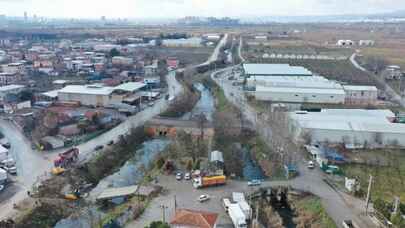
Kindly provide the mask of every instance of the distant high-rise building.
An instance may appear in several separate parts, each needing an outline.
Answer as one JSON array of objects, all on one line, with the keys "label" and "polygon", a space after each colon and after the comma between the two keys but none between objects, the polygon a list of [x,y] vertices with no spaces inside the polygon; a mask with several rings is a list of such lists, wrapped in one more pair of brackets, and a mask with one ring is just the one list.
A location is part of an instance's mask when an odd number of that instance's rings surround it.
[{"label": "distant high-rise building", "polygon": [[101,20],[104,21],[106,20],[106,16],[101,16]]},{"label": "distant high-rise building", "polygon": [[24,15],[24,20],[27,21],[28,19],[28,14],[25,10]]}]

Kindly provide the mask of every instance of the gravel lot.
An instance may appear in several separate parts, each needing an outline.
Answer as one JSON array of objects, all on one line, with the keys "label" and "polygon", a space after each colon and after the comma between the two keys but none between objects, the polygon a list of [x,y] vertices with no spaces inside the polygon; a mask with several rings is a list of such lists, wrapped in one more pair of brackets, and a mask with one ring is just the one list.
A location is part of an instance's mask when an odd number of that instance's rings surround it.
[{"label": "gravel lot", "polygon": [[[144,227],[150,223],[151,221],[162,220],[163,212],[160,206],[164,205],[168,207],[165,211],[165,217],[166,221],[170,221],[174,214],[175,196],[177,203],[177,208],[182,208],[214,212],[219,214],[219,219],[216,227],[233,227],[233,226],[229,217],[224,210],[221,203],[221,199],[225,197],[231,197],[232,192],[236,191],[241,192],[252,190],[248,187],[246,182],[228,180],[226,185],[224,186],[213,187],[201,189],[194,189],[191,182],[186,180],[178,181],[176,180],[174,175],[166,176],[163,175],[159,177],[158,176],[159,184],[165,187],[165,192],[153,200],[140,218],[128,224],[126,227],[131,228],[140,227]],[[203,203],[197,201],[198,197],[203,194],[208,194],[211,199]]]}]

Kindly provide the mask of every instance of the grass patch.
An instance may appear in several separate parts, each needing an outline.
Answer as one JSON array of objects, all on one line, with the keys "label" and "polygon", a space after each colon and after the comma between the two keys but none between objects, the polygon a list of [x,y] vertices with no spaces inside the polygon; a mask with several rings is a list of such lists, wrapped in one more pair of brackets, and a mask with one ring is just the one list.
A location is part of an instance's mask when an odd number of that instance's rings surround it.
[{"label": "grass patch", "polygon": [[389,202],[392,202],[394,196],[399,196],[403,203],[405,200],[405,155],[404,150],[384,149],[386,150],[381,149],[377,150],[372,150],[366,151],[362,150],[352,154],[358,158],[358,160],[362,160],[366,164],[352,164],[342,165],[341,167],[345,175],[349,177],[356,177],[360,180],[361,192],[367,192],[369,178],[369,174],[373,176],[374,180],[372,187],[372,198],[379,198]]},{"label": "grass patch", "polygon": [[[303,222],[305,226],[302,227],[308,227],[308,225],[312,225],[309,227],[320,227],[337,228],[335,222],[331,219],[322,205],[321,200],[317,197],[312,196],[308,196],[294,203],[296,208],[297,209],[300,216],[299,221],[299,222]],[[304,221],[301,218],[307,219],[310,221]]]}]

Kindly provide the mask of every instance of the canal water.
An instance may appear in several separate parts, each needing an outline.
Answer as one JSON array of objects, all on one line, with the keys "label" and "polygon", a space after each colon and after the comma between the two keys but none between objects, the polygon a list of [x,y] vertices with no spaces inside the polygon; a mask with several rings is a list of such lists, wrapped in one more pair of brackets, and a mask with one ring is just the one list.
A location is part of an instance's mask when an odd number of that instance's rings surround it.
[{"label": "canal water", "polygon": [[202,84],[200,83],[195,83],[193,86],[199,91],[201,95],[199,100],[194,107],[191,112],[187,113],[183,115],[182,119],[186,120],[191,119],[195,116],[200,114],[203,113],[206,117],[208,121],[212,121],[212,117],[215,110],[215,107],[214,98],[212,95],[211,91]]},{"label": "canal water", "polygon": [[[152,166],[155,159],[171,142],[170,140],[162,139],[155,139],[144,142],[142,148],[138,150],[134,150],[134,156],[129,160],[115,173],[102,179],[96,187],[89,193],[89,197],[86,200],[94,203],[97,196],[107,188],[114,187],[124,187],[136,184],[143,179],[147,170]],[[102,219],[105,215],[94,206],[86,209],[78,215],[59,221],[55,226],[55,228],[91,228],[92,221]]]}]

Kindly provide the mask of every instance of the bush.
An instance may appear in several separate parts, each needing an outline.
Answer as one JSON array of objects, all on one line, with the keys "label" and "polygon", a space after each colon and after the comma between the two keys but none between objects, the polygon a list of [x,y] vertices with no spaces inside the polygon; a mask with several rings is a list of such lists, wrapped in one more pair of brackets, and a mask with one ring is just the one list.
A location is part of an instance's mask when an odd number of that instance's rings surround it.
[{"label": "bush", "polygon": [[165,162],[165,159],[163,157],[159,157],[156,162],[156,165],[157,169],[161,169],[163,166]]},{"label": "bush", "polygon": [[144,228],[170,228],[170,226],[166,223],[161,222],[163,221],[155,221],[153,222],[148,226]]}]

